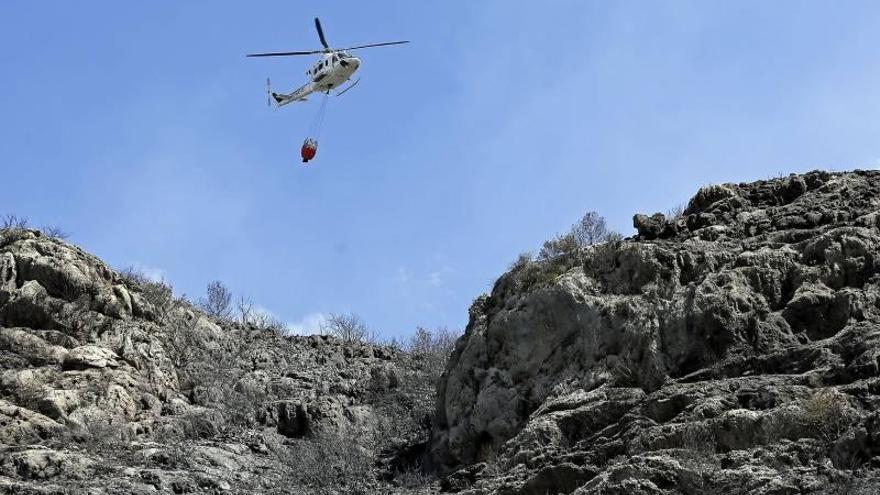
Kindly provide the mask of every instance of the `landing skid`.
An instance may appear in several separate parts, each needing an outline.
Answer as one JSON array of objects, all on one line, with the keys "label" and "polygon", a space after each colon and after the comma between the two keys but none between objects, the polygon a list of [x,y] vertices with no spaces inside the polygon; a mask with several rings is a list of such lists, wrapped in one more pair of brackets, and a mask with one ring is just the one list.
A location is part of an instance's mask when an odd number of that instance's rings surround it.
[{"label": "landing skid", "polygon": [[336,94],[335,96],[340,96],[348,91],[358,84],[360,80],[360,78],[354,81],[354,82],[344,89]]}]

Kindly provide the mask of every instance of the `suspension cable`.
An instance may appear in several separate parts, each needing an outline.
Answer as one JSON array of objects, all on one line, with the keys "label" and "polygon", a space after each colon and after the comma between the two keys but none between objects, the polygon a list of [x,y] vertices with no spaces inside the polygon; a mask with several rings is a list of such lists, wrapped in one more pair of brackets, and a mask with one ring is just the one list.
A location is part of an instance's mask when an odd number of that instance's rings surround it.
[{"label": "suspension cable", "polygon": [[323,125],[324,119],[326,114],[327,104],[329,98],[329,94],[324,94],[320,106],[309,130],[309,137],[310,137],[317,141],[319,139]]}]

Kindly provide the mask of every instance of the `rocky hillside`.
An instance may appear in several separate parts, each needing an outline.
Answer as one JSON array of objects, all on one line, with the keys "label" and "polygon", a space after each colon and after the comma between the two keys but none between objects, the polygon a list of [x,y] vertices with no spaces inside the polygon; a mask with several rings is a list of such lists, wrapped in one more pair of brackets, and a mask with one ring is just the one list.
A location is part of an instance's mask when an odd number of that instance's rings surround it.
[{"label": "rocky hillside", "polygon": [[[75,246],[22,227],[0,230],[0,493],[30,494],[265,493],[342,494],[434,493],[538,495],[722,493],[731,494],[880,494],[880,172],[814,173],[752,183],[703,187],[678,217],[636,215],[634,238],[552,250],[538,260],[522,258],[470,309],[470,321],[433,393],[437,357],[320,336],[283,336],[267,325],[208,316],[165,286],[130,272],[117,272]],[[423,464],[439,475],[439,483],[419,468]]]},{"label": "rocky hillside", "polygon": [[15,228],[0,231],[0,494],[268,493],[409,493],[401,484],[423,485],[415,463],[428,432],[432,392],[420,373],[419,362],[393,348],[346,342],[327,337],[286,337],[265,328],[207,317],[185,300],[174,297],[170,288],[132,273],[118,273],[79,248],[29,229]]},{"label": "rocky hillside", "polygon": [[458,342],[441,385],[430,453],[435,466],[447,474],[444,489],[466,494],[629,494],[724,493],[729,494],[880,493],[880,173],[858,171],[850,173],[817,172],[748,184],[727,184],[702,188],[679,217],[635,215],[636,237],[589,247],[539,261],[521,261],[498,280],[490,294],[474,302],[465,336]]}]

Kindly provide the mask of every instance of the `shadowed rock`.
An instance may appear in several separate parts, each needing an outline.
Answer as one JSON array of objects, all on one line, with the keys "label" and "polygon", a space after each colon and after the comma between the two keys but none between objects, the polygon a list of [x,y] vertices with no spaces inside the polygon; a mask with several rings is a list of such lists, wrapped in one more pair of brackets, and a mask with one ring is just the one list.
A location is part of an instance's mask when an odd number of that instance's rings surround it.
[{"label": "shadowed rock", "polygon": [[880,402],[880,233],[876,230],[880,204],[880,173],[859,171],[848,173],[817,172],[748,184],[705,186],[691,199],[681,218],[668,219],[662,214],[634,216],[637,237],[584,248],[576,256],[532,262],[502,275],[491,292],[473,303],[465,336],[459,341],[440,387],[431,449],[433,462],[448,475],[447,484],[465,493],[826,493],[852,483],[880,478],[880,447],[875,408]]}]

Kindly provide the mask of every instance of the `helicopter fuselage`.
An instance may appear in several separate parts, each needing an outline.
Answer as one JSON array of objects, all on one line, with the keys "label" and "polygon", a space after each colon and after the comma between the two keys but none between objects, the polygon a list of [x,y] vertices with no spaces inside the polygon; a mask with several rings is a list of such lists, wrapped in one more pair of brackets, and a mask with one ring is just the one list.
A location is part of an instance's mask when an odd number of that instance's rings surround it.
[{"label": "helicopter fuselage", "polygon": [[342,51],[337,52],[329,52],[323,55],[320,61],[311,67],[306,73],[310,79],[314,91],[325,92],[340,86],[350,79],[360,66],[360,59]]}]

